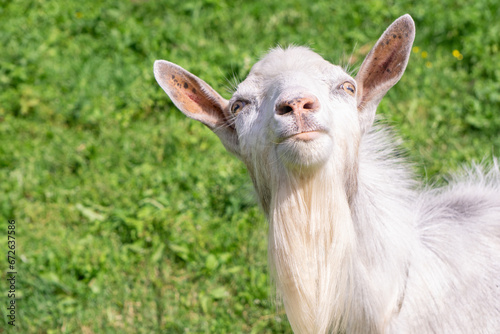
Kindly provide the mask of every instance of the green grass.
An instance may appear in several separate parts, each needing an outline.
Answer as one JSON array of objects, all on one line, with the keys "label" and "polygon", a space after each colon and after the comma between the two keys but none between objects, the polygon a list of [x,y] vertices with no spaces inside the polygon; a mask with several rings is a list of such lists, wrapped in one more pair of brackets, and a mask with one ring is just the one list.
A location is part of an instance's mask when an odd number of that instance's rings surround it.
[{"label": "green grass", "polygon": [[[7,219],[16,219],[17,332],[32,333],[291,333],[283,310],[275,306],[267,270],[266,243],[267,225],[257,206],[248,176],[242,164],[226,153],[216,137],[201,125],[184,118],[155,82],[151,68],[155,59],[168,59],[197,74],[225,96],[233,76],[242,79],[258,58],[274,45],[307,44],[333,62],[347,63],[351,53],[355,69],[385,28],[398,16],[409,12],[417,24],[417,36],[407,72],[381,103],[378,111],[404,138],[403,146],[421,176],[434,181],[472,160],[479,161],[500,155],[500,7],[498,0],[393,2],[373,1],[230,1],[0,1],[0,214],[3,238],[1,251],[7,254]],[[0,332],[13,330],[6,321],[7,283],[3,278],[0,284]],[[1,260],[2,279],[7,271],[7,260]]]}]

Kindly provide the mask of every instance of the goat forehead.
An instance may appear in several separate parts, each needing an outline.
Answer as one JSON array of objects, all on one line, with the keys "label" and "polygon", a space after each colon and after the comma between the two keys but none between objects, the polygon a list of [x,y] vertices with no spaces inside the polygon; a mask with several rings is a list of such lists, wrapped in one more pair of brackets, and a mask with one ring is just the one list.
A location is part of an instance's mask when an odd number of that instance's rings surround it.
[{"label": "goat forehead", "polygon": [[266,80],[272,80],[273,78],[283,76],[284,73],[296,73],[301,72],[307,75],[317,75],[325,72],[325,70],[334,66],[325,60],[320,55],[305,47],[290,47],[286,49],[276,48],[272,50],[261,60],[254,65],[250,73],[250,75],[261,77]]},{"label": "goat forehead", "polygon": [[341,77],[348,76],[346,72],[339,66],[334,65],[324,59],[319,55],[308,48],[294,46],[286,49],[278,48],[273,49],[263,58],[253,66],[248,76],[238,87],[238,95],[252,95],[256,93],[261,96],[272,96],[278,90],[287,86],[302,85],[310,88],[317,87],[326,81],[334,81]]}]

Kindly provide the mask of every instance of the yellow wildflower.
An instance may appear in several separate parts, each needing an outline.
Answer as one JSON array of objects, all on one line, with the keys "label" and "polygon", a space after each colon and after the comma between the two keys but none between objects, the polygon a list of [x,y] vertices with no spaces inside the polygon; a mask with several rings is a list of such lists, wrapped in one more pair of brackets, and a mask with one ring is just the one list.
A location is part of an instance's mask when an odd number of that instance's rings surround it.
[{"label": "yellow wildflower", "polygon": [[413,50],[414,53],[418,53],[420,49],[419,48],[418,46],[414,46],[412,50]]},{"label": "yellow wildflower", "polygon": [[422,51],[421,56],[421,57],[425,59],[426,58],[428,57],[428,53],[426,51]]},{"label": "yellow wildflower", "polygon": [[457,49],[453,50],[452,55],[459,60],[462,60],[463,59],[463,55],[457,50],[455,50]]}]

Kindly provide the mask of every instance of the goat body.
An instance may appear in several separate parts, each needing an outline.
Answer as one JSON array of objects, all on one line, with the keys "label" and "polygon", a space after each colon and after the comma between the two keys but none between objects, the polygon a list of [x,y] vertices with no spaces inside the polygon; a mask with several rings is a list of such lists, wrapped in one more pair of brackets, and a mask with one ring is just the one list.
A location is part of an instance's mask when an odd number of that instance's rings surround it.
[{"label": "goat body", "polygon": [[217,134],[227,149],[246,164],[260,202],[269,222],[269,259],[271,271],[293,330],[297,333],[500,333],[500,169],[495,160],[490,171],[483,171],[479,165],[443,189],[420,189],[404,161],[397,157],[391,135],[385,129],[373,126],[376,109],[383,96],[401,77],[406,67],[414,37],[414,22],[408,14],[394,22],[384,33],[364,61],[355,79],[338,66],[332,65],[306,47],[275,48],[255,65],[229,101],[224,99],[202,80],[173,63],[162,61],[155,62],[155,78],[179,109],[188,116],[205,124]]}]

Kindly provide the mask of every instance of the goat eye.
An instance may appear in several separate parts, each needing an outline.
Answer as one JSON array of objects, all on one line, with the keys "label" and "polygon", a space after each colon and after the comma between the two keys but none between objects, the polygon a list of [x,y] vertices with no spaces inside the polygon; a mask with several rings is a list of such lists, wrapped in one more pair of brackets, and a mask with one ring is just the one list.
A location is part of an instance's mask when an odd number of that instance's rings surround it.
[{"label": "goat eye", "polygon": [[241,111],[246,104],[246,102],[244,101],[238,100],[234,102],[231,107],[231,112],[235,115]]},{"label": "goat eye", "polygon": [[340,87],[346,92],[352,96],[356,95],[355,94],[355,86],[350,82],[344,82]]}]

